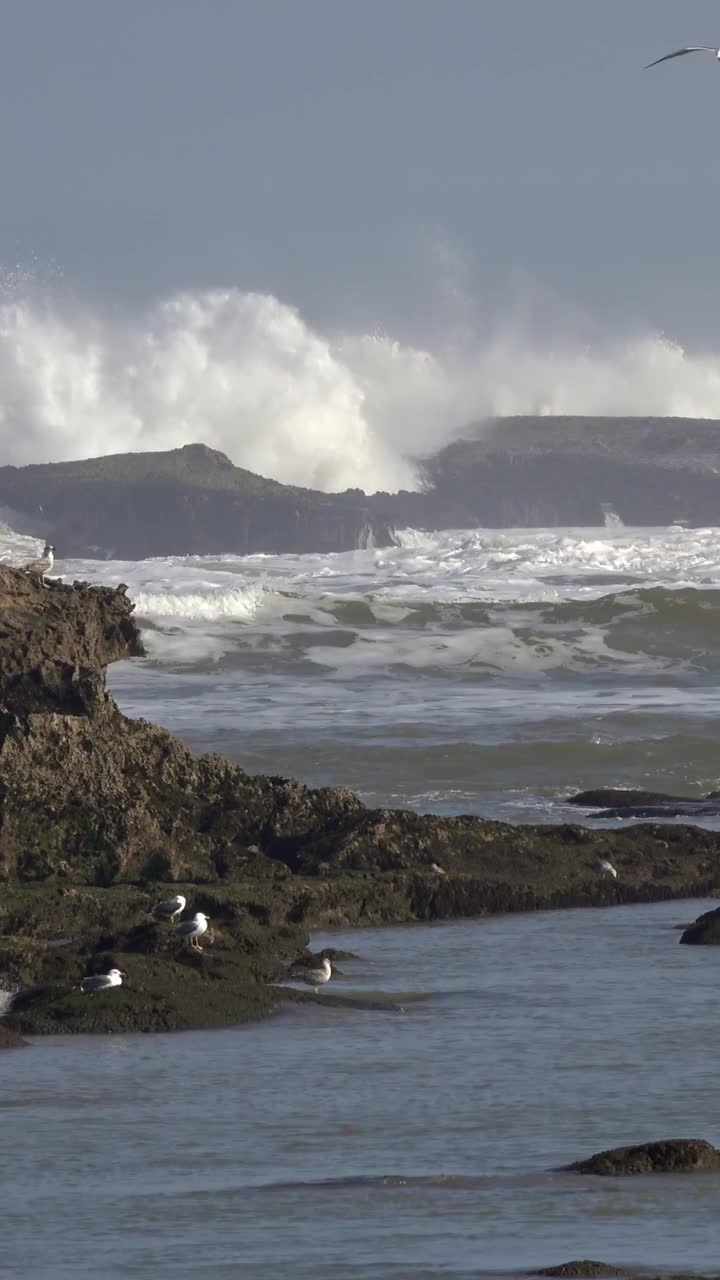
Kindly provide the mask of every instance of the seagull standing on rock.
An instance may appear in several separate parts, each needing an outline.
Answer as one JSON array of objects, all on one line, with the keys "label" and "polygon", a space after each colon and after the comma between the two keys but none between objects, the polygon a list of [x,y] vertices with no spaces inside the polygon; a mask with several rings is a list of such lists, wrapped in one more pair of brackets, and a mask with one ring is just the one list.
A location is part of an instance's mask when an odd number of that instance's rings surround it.
[{"label": "seagull standing on rock", "polygon": [[55,548],[51,544],[46,543],[44,548],[42,558],[28,563],[22,566],[23,570],[30,575],[38,579],[43,586],[47,587],[45,580],[45,574],[52,569],[54,561],[54,554]]},{"label": "seagull standing on rock", "polygon": [[80,991],[84,993],[92,993],[103,990],[122,985],[122,979],[127,976],[124,972],[120,971],[116,968],[111,968],[107,974],[100,974],[90,975],[83,978],[79,985]]},{"label": "seagull standing on rock", "polygon": [[191,948],[198,951],[204,950],[198,941],[199,937],[206,933],[208,928],[208,918],[203,912],[197,912],[191,921],[181,923],[175,930],[176,935],[188,942]]},{"label": "seagull standing on rock", "polygon": [[175,917],[181,915],[186,906],[186,899],[182,894],[177,894],[170,898],[157,902],[151,911],[152,915],[161,919],[173,921]]},{"label": "seagull standing on rock", "polygon": [[310,985],[314,988],[314,994],[319,995],[319,986],[328,983],[332,975],[332,967],[331,962],[327,956],[323,958],[320,968],[312,968],[300,970],[291,974],[292,979]]}]

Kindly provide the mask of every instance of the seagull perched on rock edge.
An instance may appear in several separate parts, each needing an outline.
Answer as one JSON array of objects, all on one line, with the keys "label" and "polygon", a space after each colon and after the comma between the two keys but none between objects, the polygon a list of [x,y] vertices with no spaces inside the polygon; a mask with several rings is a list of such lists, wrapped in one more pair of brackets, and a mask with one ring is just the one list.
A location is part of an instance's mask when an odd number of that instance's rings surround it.
[{"label": "seagull perched on rock edge", "polygon": [[665,61],[694,52],[705,52],[712,53],[717,60],[720,60],[720,49],[707,46],[691,46],[682,48],[667,54],[646,65],[643,69],[648,69]]},{"label": "seagull perched on rock edge", "polygon": [[191,921],[181,923],[175,930],[176,935],[188,942],[191,948],[199,951],[203,950],[198,941],[199,937],[206,933],[208,926],[208,918],[203,912],[197,912]]},{"label": "seagull perched on rock edge", "polygon": [[292,972],[291,977],[293,980],[302,982],[313,987],[315,995],[319,995],[319,986],[329,982],[332,975],[332,967],[331,962],[326,955],[322,961],[321,967],[304,969]]},{"label": "seagull perched on rock edge", "polygon": [[41,559],[36,560],[28,563],[22,566],[23,571],[38,579],[43,586],[47,586],[44,575],[52,569],[54,561],[54,555],[55,547],[46,542]]},{"label": "seagull perched on rock edge", "polygon": [[122,978],[128,976],[124,972],[112,967],[107,974],[99,974],[89,975],[82,979],[79,985],[80,991],[84,993],[91,993],[122,985]]},{"label": "seagull perched on rock edge", "polygon": [[151,909],[151,914],[162,919],[173,921],[175,917],[181,915],[186,906],[186,899],[182,894],[177,894],[172,897],[158,901]]}]

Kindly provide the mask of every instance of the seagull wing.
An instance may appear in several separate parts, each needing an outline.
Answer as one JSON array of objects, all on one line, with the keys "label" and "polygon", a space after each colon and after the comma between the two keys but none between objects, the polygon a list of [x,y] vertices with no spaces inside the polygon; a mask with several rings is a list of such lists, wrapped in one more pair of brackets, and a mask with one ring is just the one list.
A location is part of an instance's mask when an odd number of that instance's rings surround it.
[{"label": "seagull wing", "polygon": [[672,52],[646,65],[643,69],[648,69],[665,61],[697,51],[706,51],[718,55],[718,49],[707,46],[694,46],[692,47],[686,47]]}]

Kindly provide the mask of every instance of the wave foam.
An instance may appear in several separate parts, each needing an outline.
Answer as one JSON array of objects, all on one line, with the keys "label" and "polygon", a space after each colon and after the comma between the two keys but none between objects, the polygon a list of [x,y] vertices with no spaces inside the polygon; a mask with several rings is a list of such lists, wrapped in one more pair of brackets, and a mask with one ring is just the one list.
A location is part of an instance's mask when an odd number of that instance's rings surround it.
[{"label": "wave foam", "polygon": [[268,601],[270,595],[261,584],[254,583],[244,587],[214,590],[204,593],[191,592],[180,594],[139,591],[133,595],[136,611],[140,618],[175,618],[188,620],[209,621],[220,619],[249,621],[255,617],[264,603]]},{"label": "wave foam", "polygon": [[234,289],[180,293],[124,314],[35,291],[29,285],[0,306],[0,443],[3,461],[18,464],[175,447],[196,440],[225,451],[235,463],[283,481],[332,491],[359,485],[369,491],[418,485],[413,458],[443,445],[471,421],[517,414],[572,414],[720,416],[720,356],[692,353],[657,334],[583,342],[575,337],[535,337],[525,325],[501,324],[488,339],[466,334],[432,350],[400,343],[385,335],[318,333],[296,309],[271,296]]}]

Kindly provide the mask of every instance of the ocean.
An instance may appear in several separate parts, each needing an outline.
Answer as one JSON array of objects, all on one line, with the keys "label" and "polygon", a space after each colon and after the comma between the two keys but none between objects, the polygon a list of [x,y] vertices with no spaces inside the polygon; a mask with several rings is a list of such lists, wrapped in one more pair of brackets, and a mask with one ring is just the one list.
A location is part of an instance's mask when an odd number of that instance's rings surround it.
[{"label": "ocean", "polygon": [[126,712],[159,721],[198,750],[218,750],[240,761],[248,771],[296,776],[312,785],[347,783],[370,805],[405,807],[430,812],[479,814],[512,822],[578,820],[563,800],[578,790],[603,786],[646,787],[697,796],[720,785],[715,726],[719,718],[720,529],[613,529],[461,531],[429,535],[406,529],[398,547],[322,556],[180,557],[133,562],[60,561],[59,573],[109,584],[126,581],[144,629],[148,658],[111,667],[109,685]]},{"label": "ocean", "polygon": [[[697,901],[332,933],[312,940],[354,951],[334,981],[347,994],[391,996],[365,1009],[294,1006],[257,1025],[209,1033],[44,1041],[0,1059],[0,1110],[11,1163],[0,1210],[0,1274],[57,1280],[81,1276],[149,1277],[164,1266],[175,1275],[322,1280],[464,1280],[593,1256],[623,1266],[698,1271],[716,1266],[715,1226],[719,1175],[605,1180],[556,1172],[560,1166],[604,1147],[676,1136],[720,1141],[716,1096],[718,958],[713,948],[681,948],[675,928],[712,904]],[[598,786],[644,787],[699,795],[720,786],[715,729],[719,711],[720,529],[631,529],[404,531],[397,546],[326,556],[180,557],[138,562],[58,560],[62,578],[129,584],[149,656],[110,668],[109,687],[125,712],[164,724],[196,749],[222,751],[250,770],[295,776],[311,784],[348,783],[370,804],[490,816],[511,822],[597,821],[565,803],[573,791]],[[37,543],[4,530],[0,557],[15,563],[36,553]]]}]

